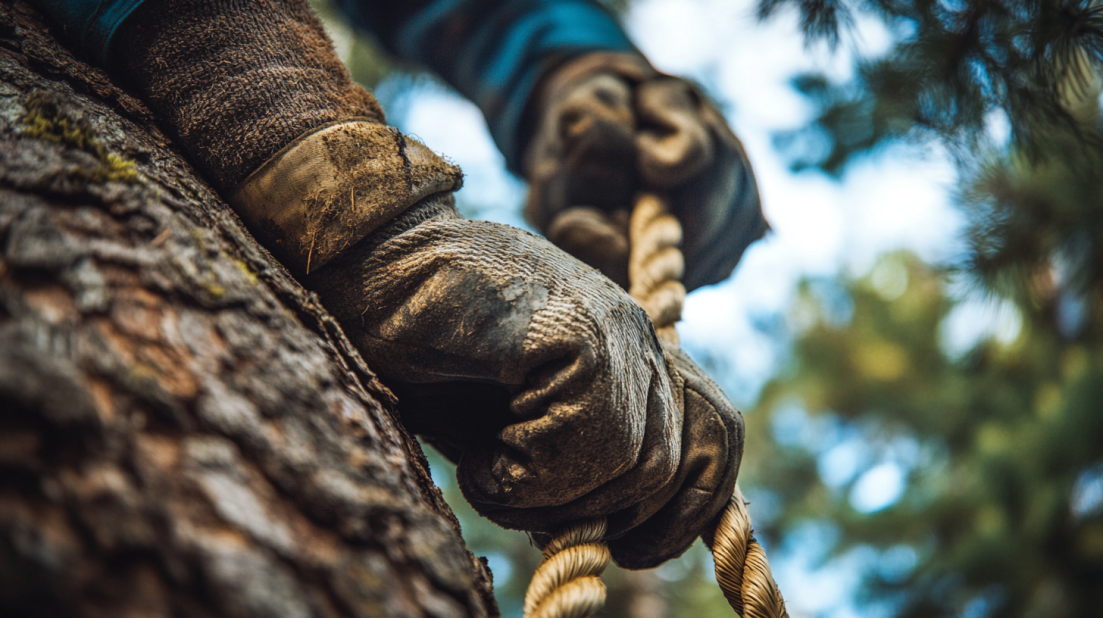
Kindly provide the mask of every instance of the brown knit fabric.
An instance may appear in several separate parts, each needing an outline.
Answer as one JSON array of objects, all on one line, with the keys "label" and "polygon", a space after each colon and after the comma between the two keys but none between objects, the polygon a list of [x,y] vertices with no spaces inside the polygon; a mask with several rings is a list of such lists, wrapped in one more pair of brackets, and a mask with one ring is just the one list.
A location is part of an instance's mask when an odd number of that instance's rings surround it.
[{"label": "brown knit fabric", "polygon": [[124,24],[120,39],[126,51],[120,55],[126,77],[158,115],[163,126],[178,139],[196,164],[223,190],[230,190],[296,137],[327,123],[357,118],[383,123],[383,112],[372,95],[354,82],[338,57],[316,14],[304,0],[147,0]]}]

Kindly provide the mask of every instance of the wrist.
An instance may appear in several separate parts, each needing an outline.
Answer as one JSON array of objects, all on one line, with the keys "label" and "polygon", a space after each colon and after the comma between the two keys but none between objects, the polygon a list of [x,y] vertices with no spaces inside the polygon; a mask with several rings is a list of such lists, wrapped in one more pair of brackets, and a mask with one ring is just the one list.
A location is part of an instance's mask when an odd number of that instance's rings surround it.
[{"label": "wrist", "polygon": [[352,120],[329,124],[299,137],[258,168],[233,191],[230,200],[234,208],[267,248],[293,272],[305,275],[323,266],[417,202],[433,195],[458,190],[462,184],[462,172],[419,142],[402,134],[395,129],[367,120]]}]

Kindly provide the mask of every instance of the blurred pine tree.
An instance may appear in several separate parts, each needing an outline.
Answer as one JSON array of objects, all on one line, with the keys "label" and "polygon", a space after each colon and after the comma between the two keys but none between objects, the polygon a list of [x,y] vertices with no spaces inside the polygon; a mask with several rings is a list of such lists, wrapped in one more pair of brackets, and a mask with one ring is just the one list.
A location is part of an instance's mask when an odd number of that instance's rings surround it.
[{"label": "blurred pine tree", "polygon": [[[819,107],[814,123],[780,139],[781,144],[826,143],[829,147],[795,153],[794,165],[839,174],[851,160],[893,140],[940,141],[954,153],[961,175],[960,204],[966,216],[968,253],[949,270],[1019,318],[1002,340],[988,339],[957,359],[937,336],[956,304],[947,290],[948,272],[933,270],[908,255],[887,256],[865,278],[839,281],[853,302],[853,318],[841,325],[828,323],[812,282],[807,283],[794,313],[801,325],[789,370],[768,385],[747,430],[753,436],[742,482],[758,485],[779,501],[780,516],[769,525],[770,536],[783,539],[814,519],[837,527],[836,556],[858,548],[876,548],[862,575],[866,602],[899,616],[1103,616],[1103,207],[1103,152],[1101,148],[1098,68],[1103,57],[1103,8],[1092,2],[875,0],[853,5],[832,0],[764,0],[759,9],[765,17],[787,2],[798,6],[807,35],[839,41],[852,11],[872,11],[903,37],[880,59],[863,62],[853,83],[837,84],[812,74],[795,82]],[[896,473],[904,482],[883,504],[863,499],[863,483],[879,473],[882,498]],[[885,272],[894,272],[900,295],[886,294]],[[1002,118],[1011,130],[1006,140],[991,130]],[[817,440],[800,437],[818,427]]]},{"label": "blurred pine tree", "polygon": [[[750,442],[741,482],[762,487],[781,502],[780,516],[765,529],[774,538],[791,533],[812,520],[826,521],[837,528],[836,556],[859,547],[881,551],[881,561],[866,561],[865,602],[889,607],[897,616],[1098,616],[1103,606],[1103,423],[1103,354],[1093,327],[1072,338],[1060,332],[1048,311],[1023,309],[1019,334],[1010,341],[987,340],[958,360],[946,357],[935,334],[955,304],[947,300],[945,278],[908,255],[886,256],[868,277],[847,283],[854,306],[852,321],[836,327],[822,320],[820,304],[807,286],[801,297],[807,330],[798,336],[790,371],[767,385],[755,414],[748,415]],[[887,470],[899,474],[904,482],[895,496],[882,479],[880,503],[864,498],[862,483]],[[897,281],[877,281],[885,269],[896,271]],[[895,555],[904,559],[904,569],[883,565]]]},{"label": "blurred pine tree", "polygon": [[854,80],[837,84],[820,74],[797,76],[793,86],[808,96],[818,110],[814,121],[802,129],[778,136],[779,145],[790,151],[795,169],[813,168],[840,175],[849,162],[892,141],[939,142],[953,153],[963,177],[961,202],[969,217],[971,252],[964,269],[996,292],[1026,300],[1035,293],[1035,275],[1060,260],[1066,276],[1059,284],[1082,294],[1103,285],[1103,144],[1099,109],[1100,65],[1103,61],[1103,5],[1093,0],[759,0],[759,15],[766,18],[783,6],[795,5],[808,40],[824,39],[833,44],[845,39],[856,11],[880,19],[897,37],[894,46],[879,58],[860,61]]}]

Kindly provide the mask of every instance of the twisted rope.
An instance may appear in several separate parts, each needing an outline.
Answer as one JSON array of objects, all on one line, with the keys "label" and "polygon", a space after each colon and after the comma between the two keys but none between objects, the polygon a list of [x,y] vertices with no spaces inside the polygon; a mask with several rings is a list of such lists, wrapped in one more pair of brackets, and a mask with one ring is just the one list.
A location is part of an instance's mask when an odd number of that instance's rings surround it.
[{"label": "twisted rope", "polygon": [[716,579],[725,597],[733,609],[743,618],[788,618],[783,598],[773,578],[764,550],[754,537],[744,498],[737,484],[731,500],[723,512],[709,545],[714,557]]},{"label": "twisted rope", "polygon": [[[680,318],[686,291],[680,280],[684,273],[684,258],[679,248],[682,240],[681,225],[656,195],[643,194],[637,200],[629,221],[629,293],[649,315],[659,336],[677,346],[678,338],[674,325]],[[524,618],[584,618],[590,616],[604,604],[605,588],[598,577],[610,560],[608,548],[602,541],[605,531],[605,521],[578,523],[559,533],[544,550],[544,560],[535,572],[526,596]],[[730,605],[743,618],[788,618],[783,599],[773,577],[763,549],[754,537],[745,501],[737,485],[711,536],[705,539],[714,555],[717,581]]]},{"label": "twisted rope", "polygon": [[684,258],[679,248],[682,240],[682,228],[677,219],[668,212],[664,204],[653,194],[643,194],[638,199],[629,220],[629,293],[646,312],[651,319],[658,335],[673,345],[679,345],[678,337],[674,324],[680,320],[686,291],[681,281],[684,271]]},{"label": "twisted rope", "polygon": [[544,559],[535,572],[525,597],[523,614],[525,618],[587,618],[603,606],[605,601],[605,588],[599,577],[610,561],[610,555],[607,545],[602,541],[606,531],[606,521],[602,519],[572,525],[558,534],[544,550]]}]

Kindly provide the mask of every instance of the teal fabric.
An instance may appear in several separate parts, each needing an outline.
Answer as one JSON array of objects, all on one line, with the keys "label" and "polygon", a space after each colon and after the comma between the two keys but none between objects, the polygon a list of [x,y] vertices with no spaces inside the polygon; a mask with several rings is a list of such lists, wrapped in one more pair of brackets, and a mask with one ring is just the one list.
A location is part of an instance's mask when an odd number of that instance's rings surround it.
[{"label": "teal fabric", "polygon": [[[424,64],[481,107],[494,138],[511,168],[517,172],[528,127],[521,126],[525,107],[542,73],[572,56],[596,50],[638,53],[613,16],[592,0],[412,0],[405,2],[378,0],[336,0],[354,25],[372,33],[395,55]],[[91,60],[110,69],[113,54],[125,53],[125,41],[115,39],[121,23],[145,0],[31,0],[60,26],[65,37]]]},{"label": "teal fabric", "polygon": [[103,66],[110,66],[112,62],[111,53],[115,35],[120,26],[131,13],[141,4],[144,0],[32,0],[32,3],[54,20],[61,28],[63,36],[73,44],[91,60]]},{"label": "teal fabric", "polygon": [[424,0],[402,3],[359,0],[336,0],[354,24],[373,33],[392,54],[425,64],[481,108],[494,138],[512,170],[518,171],[528,128],[521,126],[525,106],[541,75],[550,68],[572,56],[591,51],[638,52],[613,16],[593,0]]}]

